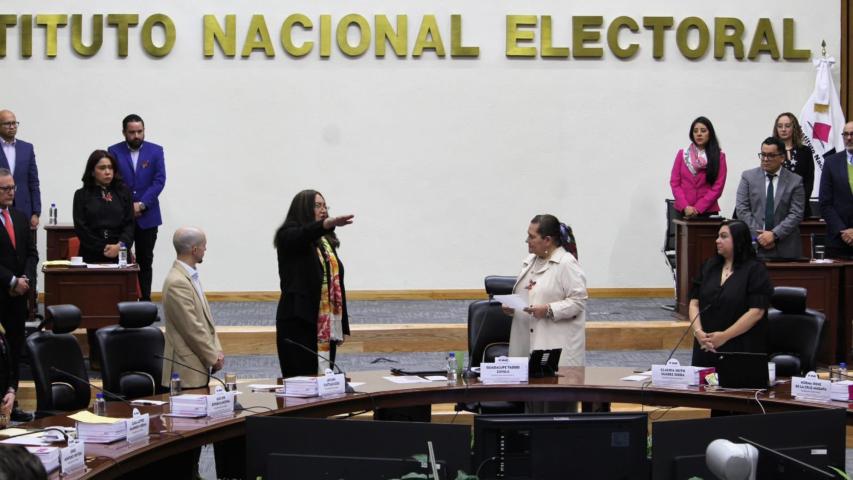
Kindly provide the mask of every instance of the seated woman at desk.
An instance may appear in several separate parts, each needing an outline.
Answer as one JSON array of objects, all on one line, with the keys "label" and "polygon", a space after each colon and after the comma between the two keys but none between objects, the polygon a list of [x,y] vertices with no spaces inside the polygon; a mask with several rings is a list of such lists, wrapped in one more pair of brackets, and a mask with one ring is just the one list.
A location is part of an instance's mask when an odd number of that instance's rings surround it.
[{"label": "seated woman at desk", "polygon": [[766,313],[773,290],[765,264],[757,259],[753,249],[748,225],[741,221],[728,221],[720,227],[716,241],[717,254],[706,261],[701,268],[699,274],[693,281],[693,287],[690,293],[689,317],[693,322],[694,341],[692,361],[693,366],[716,367],[717,351],[766,353],[767,320]]},{"label": "seated woman at desk", "polygon": [[583,366],[585,361],[585,326],[587,293],[585,275],[575,257],[564,248],[570,242],[569,229],[554,216],[545,214],[534,216],[528,228],[527,242],[529,255],[524,261],[513,291],[527,300],[528,307],[518,311],[504,307],[505,313],[513,316],[510,338],[509,352],[511,356],[529,356],[531,351],[562,348],[559,366]]},{"label": "seated woman at desk", "polygon": [[85,263],[117,263],[120,243],[124,243],[129,249],[133,241],[134,223],[131,194],[120,178],[115,159],[105,150],[96,150],[90,155],[82,178],[83,186],[75,192],[73,204],[73,220],[76,234],[80,241],[80,251]]}]

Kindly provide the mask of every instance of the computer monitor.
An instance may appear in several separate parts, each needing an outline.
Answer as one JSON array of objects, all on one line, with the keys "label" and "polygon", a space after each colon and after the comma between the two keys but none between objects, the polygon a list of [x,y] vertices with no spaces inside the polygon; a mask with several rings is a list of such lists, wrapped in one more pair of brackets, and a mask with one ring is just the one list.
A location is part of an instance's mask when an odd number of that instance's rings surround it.
[{"label": "computer monitor", "polygon": [[[705,453],[708,444],[716,439],[726,439],[736,443],[744,443],[737,437],[744,437],[823,470],[829,470],[827,466],[834,466],[843,470],[845,466],[845,441],[846,409],[815,409],[801,411],[751,415],[735,415],[703,419],[663,421],[655,422],[652,431],[652,473],[655,480],[685,479],[695,476],[702,478],[713,478],[706,466]],[[768,474],[760,455],[759,460],[758,478],[777,478],[779,475]]]},{"label": "computer monitor", "polygon": [[480,415],[474,418],[474,452],[472,467],[480,479],[555,479],[578,478],[613,479],[647,479],[649,468],[647,456],[647,415],[643,413],[574,413],[566,414]]},{"label": "computer monitor", "polygon": [[454,478],[458,470],[468,472],[470,468],[470,445],[471,431],[469,426],[415,422],[370,421],[339,419],[325,419],[278,417],[253,417],[246,418],[246,448],[247,478],[265,477],[269,453],[327,456],[347,456],[351,457],[411,459],[413,455],[428,454],[427,442],[432,441],[437,462],[444,465]]},{"label": "computer monitor", "polygon": [[[266,473],[265,479],[275,479],[284,478],[320,480],[369,480],[396,479],[412,473],[422,475],[431,478],[431,469],[429,465],[413,459],[401,459],[393,458],[314,455],[272,453],[267,456]],[[454,480],[456,472],[446,472],[446,466],[439,463],[439,480]]]}]

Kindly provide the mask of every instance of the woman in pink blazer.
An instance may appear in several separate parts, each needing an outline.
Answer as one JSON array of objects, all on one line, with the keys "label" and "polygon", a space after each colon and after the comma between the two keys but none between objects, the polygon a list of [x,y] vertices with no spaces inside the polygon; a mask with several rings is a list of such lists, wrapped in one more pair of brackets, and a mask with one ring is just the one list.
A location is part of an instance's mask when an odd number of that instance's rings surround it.
[{"label": "woman in pink blazer", "polygon": [[687,218],[717,214],[720,210],[718,200],[722,194],[727,174],[725,155],[721,150],[712,124],[706,117],[698,117],[691,125],[689,136],[691,143],[687,148],[678,151],[672,168],[670,182],[675,201],[675,208]]}]

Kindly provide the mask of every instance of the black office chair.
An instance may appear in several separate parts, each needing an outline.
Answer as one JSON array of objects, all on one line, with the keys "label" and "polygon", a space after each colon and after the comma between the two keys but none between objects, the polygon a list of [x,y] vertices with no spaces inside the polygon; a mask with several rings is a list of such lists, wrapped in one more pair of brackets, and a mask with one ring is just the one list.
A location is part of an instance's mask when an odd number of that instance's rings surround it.
[{"label": "black office chair", "polygon": [[517,279],[515,276],[503,276],[491,275],[485,277],[484,284],[485,282],[485,289],[490,299],[495,295],[507,295],[512,293],[512,290]]},{"label": "black office chair", "polygon": [[87,408],[89,404],[91,392],[90,385],[53,369],[57,368],[84,379],[88,377],[81,348],[76,339],[71,333],[80,325],[81,313],[75,305],[55,305],[47,307],[52,326],[52,331],[39,331],[30,335],[26,340],[36,392],[37,401],[36,418]]},{"label": "black office chair", "polygon": [[[673,278],[674,286],[677,281],[676,270],[676,227],[672,220],[682,218],[682,214],[675,209],[673,199],[665,199],[666,209],[666,231],[664,244],[661,250],[665,257],[666,262],[671,271]],[[666,310],[675,311],[677,307],[675,302],[671,305],[665,305],[661,307]]]},{"label": "black office chair", "polygon": [[99,329],[96,334],[100,349],[103,389],[130,399],[164,393],[166,389],[160,385],[163,361],[154,355],[164,355],[164,336],[161,330],[151,325],[158,320],[157,306],[150,302],[122,302],[118,304],[119,316],[119,325],[113,325]]},{"label": "black office chair", "polygon": [[800,376],[816,369],[815,359],[820,343],[825,317],[822,313],[806,308],[807,291],[803,288],[795,287],[775,287],[771,302],[772,306],[768,313],[768,350],[771,359],[776,365],[776,377]]},{"label": "black office chair", "polygon": [[[489,300],[481,300],[469,304],[468,313],[468,345],[469,367],[479,367],[482,362],[493,362],[496,357],[508,354],[510,334],[512,323],[512,317],[504,314],[500,302]],[[490,402],[458,403],[455,407],[457,411],[463,410],[478,413],[524,413],[524,404],[519,402],[494,401]],[[509,286],[509,293],[515,281],[515,277],[503,277],[513,279]],[[491,294],[502,294],[505,290],[493,290]],[[501,284],[506,288],[506,280]]]}]

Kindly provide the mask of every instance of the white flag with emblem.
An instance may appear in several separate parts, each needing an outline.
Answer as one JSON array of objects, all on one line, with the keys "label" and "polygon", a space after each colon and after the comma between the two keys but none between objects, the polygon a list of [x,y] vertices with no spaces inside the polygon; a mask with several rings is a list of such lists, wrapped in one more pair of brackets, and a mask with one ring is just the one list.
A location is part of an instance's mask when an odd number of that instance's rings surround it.
[{"label": "white flag with emblem", "polygon": [[800,121],[803,132],[803,142],[811,147],[816,165],[815,174],[814,193],[819,190],[821,173],[823,166],[823,158],[828,155],[844,149],[844,143],[841,135],[845,122],[839,99],[839,95],[834,85],[831,73],[831,68],[835,61],[833,57],[824,57],[813,61],[817,70],[814,90],[804,106],[800,114]]}]

